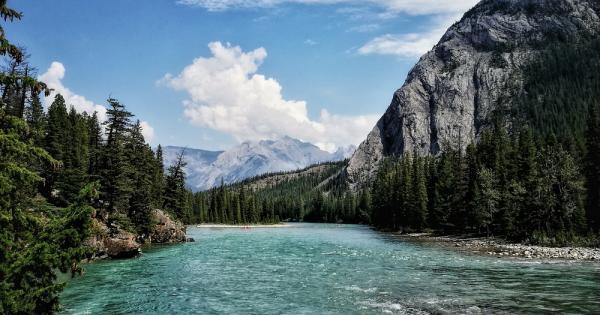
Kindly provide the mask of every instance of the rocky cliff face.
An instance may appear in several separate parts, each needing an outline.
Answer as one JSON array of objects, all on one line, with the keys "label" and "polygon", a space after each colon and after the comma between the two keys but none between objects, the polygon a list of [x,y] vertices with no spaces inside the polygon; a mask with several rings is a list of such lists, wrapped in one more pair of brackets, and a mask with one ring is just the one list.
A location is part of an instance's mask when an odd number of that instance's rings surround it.
[{"label": "rocky cliff face", "polygon": [[410,72],[403,86],[395,92],[389,108],[350,160],[346,170],[347,179],[351,188],[356,189],[369,182],[382,159],[387,156],[416,152],[421,155],[435,155],[446,149],[463,149],[477,138],[489,122],[490,114],[496,109],[506,106],[511,97],[520,92],[523,81],[523,66],[540,50],[558,40],[574,40],[583,36],[598,36],[600,28],[600,0],[484,0],[451,27],[432,50],[423,56]]},{"label": "rocky cliff face", "polygon": [[160,210],[156,209],[152,211],[152,220],[155,225],[149,237],[143,238],[122,228],[115,224],[109,225],[106,224],[108,217],[96,216],[92,219],[92,226],[93,236],[86,240],[86,245],[94,249],[94,254],[93,259],[116,258],[128,258],[138,256],[141,252],[142,243],[162,244],[186,242],[186,228],[181,222],[174,220],[167,214]]}]

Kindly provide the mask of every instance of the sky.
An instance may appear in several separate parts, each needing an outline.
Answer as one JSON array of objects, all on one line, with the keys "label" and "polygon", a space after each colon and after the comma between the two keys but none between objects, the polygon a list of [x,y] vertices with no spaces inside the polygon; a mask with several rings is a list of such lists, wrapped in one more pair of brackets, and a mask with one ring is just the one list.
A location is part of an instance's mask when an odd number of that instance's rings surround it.
[{"label": "sky", "polygon": [[[421,56],[435,45],[446,29],[478,1],[470,0],[148,0],[8,0],[10,6],[24,13],[23,20],[5,25],[8,39],[28,49],[31,64],[37,68],[38,76],[80,112],[98,112],[101,118],[105,116],[106,98],[117,98],[141,121],[146,139],[153,145],[174,145],[213,150],[225,149],[243,141],[269,139],[287,136],[313,143],[328,151],[351,144],[357,145],[364,139],[387,108],[395,91],[402,86],[408,72]],[[53,94],[44,102],[50,104]]]}]

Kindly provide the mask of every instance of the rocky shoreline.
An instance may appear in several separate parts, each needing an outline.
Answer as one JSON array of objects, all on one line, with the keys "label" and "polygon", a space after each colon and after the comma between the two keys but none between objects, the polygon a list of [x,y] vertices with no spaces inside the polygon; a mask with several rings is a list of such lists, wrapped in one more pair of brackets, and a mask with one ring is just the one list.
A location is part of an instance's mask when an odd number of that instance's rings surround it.
[{"label": "rocky shoreline", "polygon": [[406,240],[424,243],[434,243],[454,248],[458,250],[502,258],[503,257],[510,257],[530,259],[553,259],[566,260],[589,261],[600,262],[600,248],[570,247],[550,247],[510,243],[498,238],[475,237],[453,236],[434,236],[430,234],[422,233],[416,233],[412,234],[395,234],[393,235]]},{"label": "rocky shoreline", "polygon": [[92,229],[94,235],[86,240],[86,245],[92,248],[95,254],[89,259],[94,260],[113,258],[130,258],[138,256],[142,253],[142,245],[147,244],[166,244],[187,242],[194,240],[186,237],[186,227],[180,222],[172,218],[162,210],[156,209],[152,211],[152,220],[154,223],[154,227],[150,235],[144,236],[137,235],[114,224],[109,226],[105,222],[109,221],[107,216],[94,215],[92,219]]}]

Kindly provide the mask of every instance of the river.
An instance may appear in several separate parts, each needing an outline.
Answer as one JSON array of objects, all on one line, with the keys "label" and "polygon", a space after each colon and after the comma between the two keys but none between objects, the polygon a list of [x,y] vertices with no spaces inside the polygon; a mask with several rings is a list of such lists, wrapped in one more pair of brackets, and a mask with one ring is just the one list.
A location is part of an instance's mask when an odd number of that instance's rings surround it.
[{"label": "river", "polygon": [[85,266],[86,274],[70,281],[60,298],[66,314],[362,314],[527,313],[535,314],[555,312],[566,313],[600,313],[600,263],[540,261],[473,255],[440,246],[411,243],[355,225],[293,224],[288,228],[218,229],[189,227],[187,234],[197,242],[166,246],[155,246],[144,250],[144,255],[137,259],[100,261]]}]

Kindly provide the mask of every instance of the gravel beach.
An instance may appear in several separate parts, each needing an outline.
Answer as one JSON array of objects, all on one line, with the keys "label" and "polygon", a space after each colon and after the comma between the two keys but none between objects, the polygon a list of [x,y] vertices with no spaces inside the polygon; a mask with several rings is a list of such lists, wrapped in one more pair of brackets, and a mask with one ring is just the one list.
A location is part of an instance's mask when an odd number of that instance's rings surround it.
[{"label": "gravel beach", "polygon": [[430,234],[423,233],[401,234],[394,234],[394,236],[408,240],[418,242],[430,242],[453,247],[457,249],[487,255],[501,257],[515,257],[535,259],[552,259],[600,261],[600,248],[568,247],[549,247],[510,243],[498,238],[474,237],[452,236],[434,236]]}]

